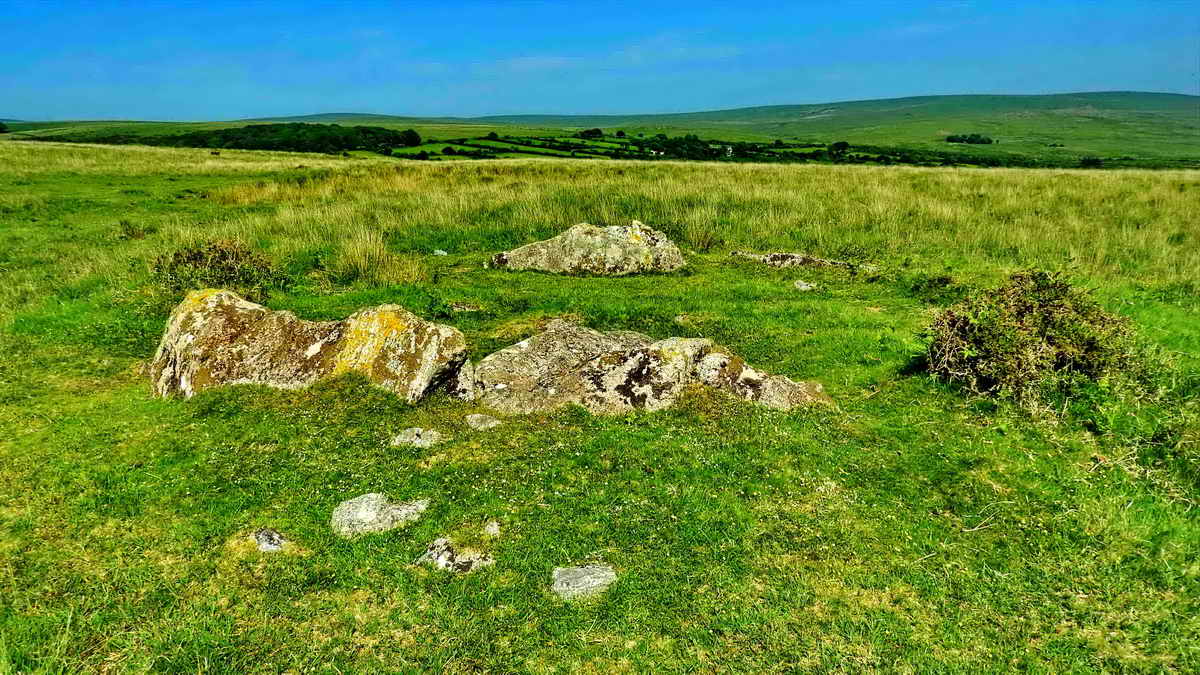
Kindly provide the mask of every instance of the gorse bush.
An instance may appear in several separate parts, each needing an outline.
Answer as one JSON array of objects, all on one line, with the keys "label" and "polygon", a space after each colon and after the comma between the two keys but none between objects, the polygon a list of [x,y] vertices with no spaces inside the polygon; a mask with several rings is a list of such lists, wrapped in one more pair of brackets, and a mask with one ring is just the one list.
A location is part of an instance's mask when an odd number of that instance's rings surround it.
[{"label": "gorse bush", "polygon": [[164,254],[155,259],[152,266],[152,276],[156,283],[168,290],[174,292],[213,287],[233,290],[254,301],[264,301],[272,290],[289,287],[290,278],[276,267],[266,258],[252,251],[235,241],[221,240],[186,246],[168,254]]},{"label": "gorse bush", "polygon": [[931,373],[960,384],[974,393],[1008,397],[1027,403],[1043,402],[1048,395],[1069,394],[1082,385],[1116,374],[1136,380],[1144,380],[1148,366],[1140,353],[1130,320],[1104,311],[1087,293],[1074,288],[1060,275],[1037,270],[1017,273],[998,289],[969,297],[940,313],[929,328],[928,366]]}]

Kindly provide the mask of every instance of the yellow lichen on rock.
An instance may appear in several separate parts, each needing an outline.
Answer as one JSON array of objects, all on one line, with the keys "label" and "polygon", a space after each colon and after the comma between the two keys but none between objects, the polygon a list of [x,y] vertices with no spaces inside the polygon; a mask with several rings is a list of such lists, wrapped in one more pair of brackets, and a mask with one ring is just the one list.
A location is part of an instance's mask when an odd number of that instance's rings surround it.
[{"label": "yellow lichen on rock", "polygon": [[390,339],[404,334],[410,331],[411,319],[418,318],[399,307],[390,305],[368,310],[360,311],[347,319],[334,361],[333,370],[334,375],[350,372],[358,372],[369,375]]}]

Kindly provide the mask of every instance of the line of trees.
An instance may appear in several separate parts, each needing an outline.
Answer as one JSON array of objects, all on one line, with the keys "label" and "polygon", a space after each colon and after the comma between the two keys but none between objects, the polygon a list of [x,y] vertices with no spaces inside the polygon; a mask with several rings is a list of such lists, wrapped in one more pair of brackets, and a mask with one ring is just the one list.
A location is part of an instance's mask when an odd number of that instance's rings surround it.
[{"label": "line of trees", "polygon": [[360,126],[344,127],[334,124],[280,123],[251,125],[237,128],[204,130],[182,134],[159,136],[117,135],[101,136],[81,135],[63,135],[42,137],[36,140],[117,144],[141,144],[154,146],[260,150],[329,153],[363,150],[390,155],[394,147],[414,147],[422,144],[421,136],[412,129],[400,131],[379,127]]},{"label": "line of trees", "polygon": [[977,144],[990,144],[995,143],[993,139],[987,136],[976,133],[970,134],[960,134],[947,136],[946,141],[952,143]]}]

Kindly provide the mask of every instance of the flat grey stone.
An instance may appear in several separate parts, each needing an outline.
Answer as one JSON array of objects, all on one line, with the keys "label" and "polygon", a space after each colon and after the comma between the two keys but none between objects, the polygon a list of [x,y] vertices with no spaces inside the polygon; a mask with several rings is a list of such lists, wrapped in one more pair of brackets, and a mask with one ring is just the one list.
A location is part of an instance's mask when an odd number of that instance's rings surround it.
[{"label": "flat grey stone", "polygon": [[602,593],[617,580],[616,572],[610,565],[588,565],[554,569],[552,575],[552,591],[563,599],[573,599],[593,596]]},{"label": "flat grey stone", "polygon": [[471,414],[466,416],[466,422],[472,429],[479,430],[489,430],[499,426],[503,423],[499,420],[486,414]]},{"label": "flat grey stone", "polygon": [[279,532],[273,529],[268,528],[264,528],[256,531],[253,536],[256,542],[257,547],[260,552],[269,553],[281,552],[287,542]]},{"label": "flat grey stone", "polygon": [[331,521],[331,527],[338,536],[350,538],[365,534],[383,532],[396,528],[418,519],[428,507],[429,501],[424,499],[400,503],[393,503],[382,493],[369,493],[343,502],[334,510]]},{"label": "flat grey stone", "polygon": [[441,442],[444,440],[442,434],[436,430],[413,427],[404,430],[392,439],[391,444],[395,446],[407,445],[419,448],[428,448]]},{"label": "flat grey stone", "polygon": [[796,280],[793,285],[798,291],[805,292],[813,291],[818,290],[816,286],[802,280]]}]

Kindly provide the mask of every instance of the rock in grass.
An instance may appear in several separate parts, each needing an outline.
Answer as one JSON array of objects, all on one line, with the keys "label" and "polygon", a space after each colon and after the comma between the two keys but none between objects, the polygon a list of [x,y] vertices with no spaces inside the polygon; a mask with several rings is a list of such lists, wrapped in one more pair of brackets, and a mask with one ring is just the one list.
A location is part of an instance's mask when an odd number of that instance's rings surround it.
[{"label": "rock in grass", "polygon": [[211,289],[191,292],[173,312],[149,369],[155,394],[189,396],[213,386],[249,383],[288,389],[301,388],[325,377],[353,372],[366,376],[371,382],[413,402],[456,375],[467,355],[466,341],[458,329],[424,320],[396,305],[387,305],[361,310],[342,321],[304,321],[285,311],[273,311],[226,291]]},{"label": "rock in grass", "polygon": [[662,233],[634,220],[631,225],[600,227],[584,223],[578,224],[554,238],[529,244],[493,257],[492,267],[521,270],[530,269],[564,274],[618,276],[648,272],[669,272],[683,267],[685,262],[677,246]]},{"label": "rock in grass", "polygon": [[806,266],[833,267],[841,267],[854,271],[873,273],[878,271],[877,266],[844,261],[820,258],[799,253],[789,253],[781,252],[760,254],[744,251],[734,251],[730,255],[748,259],[778,268],[786,268]]},{"label": "rock in grass", "polygon": [[471,429],[480,430],[489,430],[499,426],[503,423],[494,417],[483,414],[471,414],[466,416],[466,422]]},{"label": "rock in grass", "polygon": [[590,597],[602,593],[617,580],[616,571],[609,565],[587,565],[554,569],[552,575],[552,583],[551,590],[561,598],[567,600]]},{"label": "rock in grass", "polygon": [[369,493],[343,502],[334,510],[331,521],[332,530],[339,536],[345,538],[353,538],[364,534],[384,532],[417,520],[428,507],[429,500],[418,500],[400,503],[393,503],[382,493]]},{"label": "rock in grass", "polygon": [[421,448],[428,448],[443,441],[444,437],[441,433],[435,430],[416,427],[412,427],[402,431],[392,439],[391,444],[394,446],[401,446],[406,445]]},{"label": "rock in grass", "polygon": [[273,529],[268,528],[264,528],[256,531],[253,536],[257,547],[260,552],[269,553],[279,552],[283,550],[287,542],[279,532]]},{"label": "rock in grass", "polygon": [[424,554],[417,560],[415,564],[426,564],[438,569],[463,573],[494,564],[494,559],[489,555],[472,550],[456,548],[448,538],[439,538],[430,544]]},{"label": "rock in grass", "polygon": [[570,404],[578,404],[597,414],[626,412],[639,409],[656,410],[671,406],[689,385],[700,384],[718,388],[750,401],[785,410],[801,405],[831,402],[818,383],[793,381],[785,377],[768,375],[750,367],[741,359],[722,350],[707,339],[672,338],[656,341],[642,334],[624,331],[603,333],[564,320],[555,320],[541,333],[492,354],[462,373],[471,380],[458,388],[486,407],[513,415],[550,410]]},{"label": "rock in grass", "polygon": [[797,290],[803,292],[808,292],[817,290],[817,286],[814,285],[802,280],[796,280],[793,285]]}]

